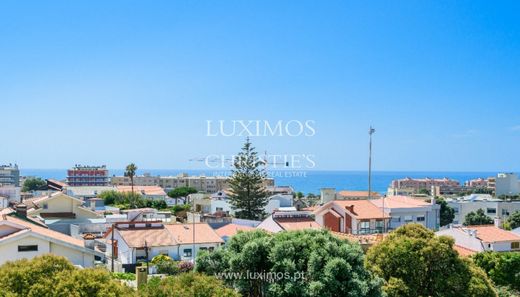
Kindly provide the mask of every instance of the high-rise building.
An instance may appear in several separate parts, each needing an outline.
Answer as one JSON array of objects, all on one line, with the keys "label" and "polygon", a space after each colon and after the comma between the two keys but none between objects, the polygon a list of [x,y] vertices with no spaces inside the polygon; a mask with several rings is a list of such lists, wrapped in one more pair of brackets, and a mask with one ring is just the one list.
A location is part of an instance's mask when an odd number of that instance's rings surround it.
[{"label": "high-rise building", "polygon": [[70,186],[109,186],[109,178],[108,171],[106,165],[98,166],[88,166],[76,165],[72,169],[67,170],[67,184]]},{"label": "high-rise building", "polygon": [[0,186],[2,186],[6,185],[18,187],[20,183],[20,172],[17,164],[10,164],[8,165],[0,165]]}]

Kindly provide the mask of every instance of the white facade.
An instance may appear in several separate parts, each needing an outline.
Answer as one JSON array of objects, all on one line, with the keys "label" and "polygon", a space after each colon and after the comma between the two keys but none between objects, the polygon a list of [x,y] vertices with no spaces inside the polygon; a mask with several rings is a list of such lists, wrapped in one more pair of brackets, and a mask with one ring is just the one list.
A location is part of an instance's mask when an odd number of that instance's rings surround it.
[{"label": "white facade", "polygon": [[21,194],[21,189],[20,187],[12,186],[8,185],[10,186],[0,186],[0,196],[2,196],[7,197],[9,201],[16,203],[18,203],[22,200],[20,200]]},{"label": "white facade", "polygon": [[496,186],[495,193],[497,197],[501,196],[502,195],[515,195],[520,193],[518,176],[516,174],[512,173],[501,173],[497,175],[496,182]]},{"label": "white facade", "polygon": [[516,211],[520,211],[520,201],[506,201],[493,198],[489,195],[485,194],[473,194],[457,199],[447,199],[448,206],[454,209],[454,217],[453,224],[463,224],[467,214],[471,212],[475,212],[481,208],[487,216],[493,219],[499,218],[503,221]]}]

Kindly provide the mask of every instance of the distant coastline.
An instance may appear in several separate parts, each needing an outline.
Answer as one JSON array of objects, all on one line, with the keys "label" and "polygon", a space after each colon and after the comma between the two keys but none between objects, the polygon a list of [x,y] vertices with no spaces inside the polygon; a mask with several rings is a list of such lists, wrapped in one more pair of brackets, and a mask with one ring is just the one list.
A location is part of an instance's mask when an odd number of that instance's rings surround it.
[{"label": "distant coastline", "polygon": [[[279,170],[273,170],[269,172],[275,180],[276,185],[290,185],[297,191],[305,193],[319,193],[320,188],[329,187],[338,189],[359,190],[367,190],[367,171],[344,171],[322,170],[297,171]],[[408,177],[415,178],[429,177],[434,178],[441,178],[445,177],[453,179],[463,183],[468,180],[480,177],[487,178],[485,177],[494,176],[499,172],[452,172],[448,171],[444,172],[432,171],[374,171],[372,177],[372,187],[374,192],[386,193],[387,188],[392,180]],[[203,174],[207,176],[222,175],[230,172],[223,170],[170,169],[143,169],[138,171],[138,174],[149,173],[153,175],[169,176],[184,173],[191,175],[199,175]],[[66,169],[21,169],[21,175],[28,176],[37,176],[45,179],[50,178],[61,180],[66,178]],[[110,176],[114,175],[118,176],[123,174],[124,169],[109,169]]]}]

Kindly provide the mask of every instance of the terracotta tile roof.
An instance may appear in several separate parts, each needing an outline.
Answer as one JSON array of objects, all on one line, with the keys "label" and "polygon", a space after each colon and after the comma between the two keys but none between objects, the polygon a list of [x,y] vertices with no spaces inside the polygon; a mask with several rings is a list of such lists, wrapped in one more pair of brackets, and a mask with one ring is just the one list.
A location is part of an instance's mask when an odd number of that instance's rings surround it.
[{"label": "terracotta tile roof", "polygon": [[461,257],[467,257],[472,256],[472,255],[477,253],[477,251],[474,251],[470,249],[455,244],[453,247],[454,251],[455,249]]},{"label": "terracotta tile roof", "polygon": [[215,230],[215,231],[220,237],[224,237],[225,236],[230,237],[235,235],[240,231],[248,231],[255,230],[255,228],[253,227],[235,224],[231,223],[221,227]]},{"label": "terracotta tile roof", "polygon": [[3,221],[8,221],[22,226],[26,229],[30,230],[35,233],[58,240],[71,244],[82,247],[84,247],[84,243],[82,240],[78,239],[72,237],[59,232],[55,231],[49,229],[35,224],[16,217],[11,215],[2,215],[0,218],[0,223]]},{"label": "terracotta tile roof", "polygon": [[[193,224],[168,224],[164,226],[170,231],[174,238],[179,244],[193,244]],[[224,243],[221,237],[206,223],[195,223],[195,243]]]},{"label": "terracotta tile roof", "polygon": [[316,222],[313,220],[309,219],[307,220],[293,220],[295,221],[287,220],[275,220],[283,229],[287,231],[291,231],[309,229],[321,229],[322,227]]},{"label": "terracotta tile roof", "polygon": [[[144,195],[159,195],[166,196],[165,192],[161,187],[157,186],[134,186],[134,192],[143,194]],[[122,192],[130,192],[132,191],[132,187],[130,186],[117,186],[117,191]]]},{"label": "terracotta tile roof", "polygon": [[515,234],[515,233],[498,228],[493,225],[482,225],[478,226],[467,226],[463,229],[470,230],[475,230],[478,238],[484,242],[490,242],[490,243],[494,242],[515,241],[520,241],[520,235]]},{"label": "terracotta tile roof", "polygon": [[[381,209],[371,202],[372,200],[334,200],[333,203],[345,209],[353,207],[353,216],[358,219],[375,219],[383,217],[383,213]],[[384,218],[390,218],[389,214],[384,214]]]},{"label": "terracotta tile roof", "polygon": [[[172,246],[180,244],[193,244],[193,224],[164,224],[162,228],[147,228],[125,229],[118,229],[118,232],[129,247],[136,248],[141,248],[145,246],[145,240],[148,247],[159,246]],[[195,243],[223,243],[223,241],[217,233],[206,223],[195,223]]]},{"label": "terracotta tile roof", "polygon": [[177,245],[177,243],[169,233],[166,228],[146,228],[141,229],[128,229],[118,230],[118,232],[128,246],[132,248],[140,248],[145,246],[145,240],[148,247],[163,246],[170,246]]},{"label": "terracotta tile roof", "polygon": [[[349,198],[352,197],[367,197],[368,199],[368,191],[352,191],[342,190],[344,191],[339,191],[338,194],[343,197]],[[381,196],[379,193],[375,192],[371,192],[371,197],[378,198]]]},{"label": "terracotta tile roof", "polygon": [[[423,200],[410,197],[406,196],[390,196],[385,198],[384,199],[384,204],[385,208],[413,208],[427,206],[431,204]],[[383,202],[383,198],[375,200],[371,200],[372,203],[378,207],[382,207]]]}]

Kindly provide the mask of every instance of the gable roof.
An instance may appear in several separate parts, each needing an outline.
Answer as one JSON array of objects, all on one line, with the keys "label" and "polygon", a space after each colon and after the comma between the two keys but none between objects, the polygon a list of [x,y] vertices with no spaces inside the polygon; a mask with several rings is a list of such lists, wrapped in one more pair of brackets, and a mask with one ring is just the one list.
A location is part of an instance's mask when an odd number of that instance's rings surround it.
[{"label": "gable roof", "polygon": [[[160,228],[152,228],[118,229],[117,231],[121,237],[129,247],[136,248],[141,248],[146,246],[150,247],[159,246],[173,246],[183,244],[193,244],[193,224],[165,224]],[[206,223],[195,223],[195,243],[199,244],[208,243],[224,243],[221,237]],[[108,233],[104,236],[108,238]]]},{"label": "gable roof", "polygon": [[383,207],[383,200],[384,198],[384,205],[385,209],[388,208],[414,208],[427,206],[431,205],[431,204],[423,200],[410,197],[406,196],[390,196],[388,197],[374,200],[371,200],[372,203],[378,207]]},{"label": "gable roof", "polygon": [[[357,219],[373,219],[390,218],[390,216],[382,211],[383,210],[371,202],[374,200],[335,200],[331,202],[340,207],[344,210],[348,212]],[[349,208],[353,210],[353,212],[349,210]]]},{"label": "gable roof", "polygon": [[250,226],[240,225],[231,223],[216,229],[215,232],[221,237],[226,237],[224,236],[230,237],[235,235],[240,231],[248,231],[255,230],[255,228]]},{"label": "gable roof", "polygon": [[[45,227],[41,226],[11,215],[7,215],[3,214],[5,215],[0,215],[0,224],[8,224],[16,226],[16,228],[20,228],[18,232],[12,233],[13,237],[25,231],[25,233],[29,231],[47,238],[53,239],[62,242],[78,247],[85,248],[83,241],[59,232],[51,230]],[[3,237],[0,242],[7,238]]]},{"label": "gable roof", "polygon": [[501,229],[492,225],[482,225],[478,226],[469,226],[463,227],[467,230],[472,230],[476,231],[476,237],[480,239],[481,241],[489,243],[498,242],[516,241],[520,241],[520,235],[516,234],[512,232]]}]

